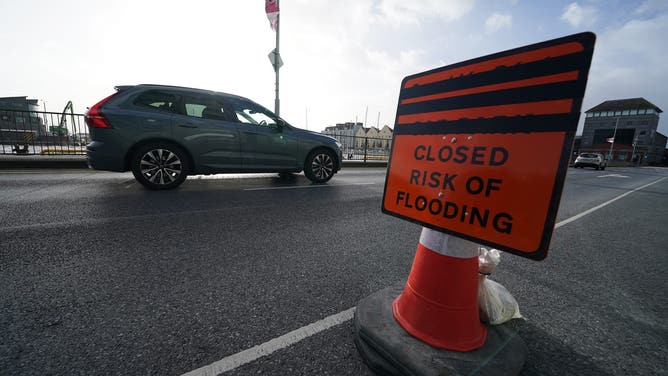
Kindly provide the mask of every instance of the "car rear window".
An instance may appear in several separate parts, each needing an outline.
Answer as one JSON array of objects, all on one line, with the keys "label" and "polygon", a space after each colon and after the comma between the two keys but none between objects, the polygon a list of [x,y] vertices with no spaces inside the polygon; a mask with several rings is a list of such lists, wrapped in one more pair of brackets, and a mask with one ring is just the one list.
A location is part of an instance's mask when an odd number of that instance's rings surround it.
[{"label": "car rear window", "polygon": [[151,90],[141,94],[135,99],[134,104],[140,106],[153,108],[162,110],[170,112],[176,112],[176,108],[178,100],[178,96],[172,93],[155,90]]},{"label": "car rear window", "polygon": [[599,157],[595,154],[581,154],[580,157],[587,158],[596,158]]},{"label": "car rear window", "polygon": [[183,102],[185,110],[185,114],[188,116],[214,120],[228,120],[225,109],[225,104],[210,95],[183,95]]}]

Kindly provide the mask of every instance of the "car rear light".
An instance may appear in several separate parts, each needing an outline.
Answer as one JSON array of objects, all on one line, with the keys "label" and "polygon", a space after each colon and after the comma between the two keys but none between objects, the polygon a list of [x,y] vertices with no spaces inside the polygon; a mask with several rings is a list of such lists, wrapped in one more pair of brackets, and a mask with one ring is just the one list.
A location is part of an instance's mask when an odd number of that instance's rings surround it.
[{"label": "car rear light", "polygon": [[111,95],[110,95],[97,103],[88,110],[85,116],[85,121],[87,125],[91,128],[112,128],[111,124],[108,121],[105,117],[100,111],[100,107],[114,96],[120,92],[117,92]]}]

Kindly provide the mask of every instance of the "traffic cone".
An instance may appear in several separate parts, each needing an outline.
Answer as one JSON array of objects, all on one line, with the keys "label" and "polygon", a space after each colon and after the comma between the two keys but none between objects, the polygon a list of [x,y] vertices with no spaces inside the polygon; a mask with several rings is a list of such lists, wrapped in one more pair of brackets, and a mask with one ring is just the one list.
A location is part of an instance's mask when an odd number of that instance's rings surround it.
[{"label": "traffic cone", "polygon": [[477,301],[478,291],[478,249],[476,244],[456,237],[452,237],[434,230],[423,228],[410,274],[402,293],[393,301],[392,312],[395,319],[404,330],[414,337],[436,348],[458,351],[468,351],[480,348],[484,345],[487,331],[485,327],[480,321]]}]

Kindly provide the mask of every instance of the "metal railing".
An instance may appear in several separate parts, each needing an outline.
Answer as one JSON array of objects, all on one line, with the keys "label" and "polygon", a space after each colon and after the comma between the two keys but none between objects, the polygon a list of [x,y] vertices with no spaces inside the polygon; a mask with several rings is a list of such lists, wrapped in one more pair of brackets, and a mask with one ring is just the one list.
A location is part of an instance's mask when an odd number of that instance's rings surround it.
[{"label": "metal railing", "polygon": [[342,145],[344,160],[351,160],[367,162],[372,162],[376,161],[383,162],[387,162],[391,153],[392,140],[383,138],[358,137],[352,136],[327,134],[337,139]]},{"label": "metal railing", "polygon": [[[0,109],[0,154],[39,155],[85,154],[85,147],[90,141],[89,133],[82,114],[11,110]],[[390,156],[392,139],[383,138],[359,137],[340,135],[332,135],[343,144],[343,156],[345,160],[350,160],[368,162],[387,162]]]},{"label": "metal railing", "polygon": [[85,154],[85,146],[89,141],[88,129],[85,123],[83,114],[11,110],[0,109],[0,154],[39,155],[60,154]]}]

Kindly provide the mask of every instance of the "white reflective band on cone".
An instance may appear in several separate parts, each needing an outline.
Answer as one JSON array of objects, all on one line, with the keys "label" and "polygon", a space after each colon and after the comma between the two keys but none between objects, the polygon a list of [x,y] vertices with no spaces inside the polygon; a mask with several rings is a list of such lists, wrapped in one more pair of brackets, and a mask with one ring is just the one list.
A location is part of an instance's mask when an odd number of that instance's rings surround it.
[{"label": "white reflective band on cone", "polygon": [[439,254],[459,258],[469,258],[478,257],[479,253],[478,244],[453,236],[451,237],[444,233],[424,227],[423,227],[419,242],[428,249]]}]

